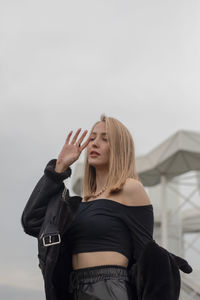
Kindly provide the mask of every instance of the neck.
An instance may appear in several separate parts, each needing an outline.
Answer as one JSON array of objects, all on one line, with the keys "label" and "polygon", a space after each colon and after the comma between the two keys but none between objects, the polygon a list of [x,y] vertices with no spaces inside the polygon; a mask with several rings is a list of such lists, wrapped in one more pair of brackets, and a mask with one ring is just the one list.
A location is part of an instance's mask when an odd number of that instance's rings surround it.
[{"label": "neck", "polygon": [[102,167],[100,168],[96,167],[96,190],[95,194],[96,194],[102,190],[106,184],[108,173],[108,168],[102,168]]}]

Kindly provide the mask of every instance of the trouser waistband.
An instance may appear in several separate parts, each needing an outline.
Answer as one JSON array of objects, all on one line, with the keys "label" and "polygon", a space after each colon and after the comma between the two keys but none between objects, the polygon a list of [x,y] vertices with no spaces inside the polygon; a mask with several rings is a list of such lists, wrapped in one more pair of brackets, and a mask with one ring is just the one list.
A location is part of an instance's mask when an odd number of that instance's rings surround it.
[{"label": "trouser waistband", "polygon": [[69,281],[70,288],[71,292],[74,289],[78,288],[80,284],[88,283],[92,283],[96,282],[100,280],[109,279],[115,278],[124,280],[129,281],[128,271],[126,267],[121,266],[117,265],[101,265],[99,266],[90,267],[86,268],[83,268],[71,271]]}]

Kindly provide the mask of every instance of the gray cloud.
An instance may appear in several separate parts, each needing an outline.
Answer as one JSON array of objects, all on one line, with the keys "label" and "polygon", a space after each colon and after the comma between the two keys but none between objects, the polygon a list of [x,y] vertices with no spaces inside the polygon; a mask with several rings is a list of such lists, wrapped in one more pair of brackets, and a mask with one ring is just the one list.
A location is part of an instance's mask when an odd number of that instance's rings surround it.
[{"label": "gray cloud", "polygon": [[9,299],[22,300],[36,300],[34,299],[41,300],[45,300],[45,296],[43,291],[39,291],[31,289],[26,289],[18,288],[11,286],[4,286],[0,285],[0,298],[5,300]]},{"label": "gray cloud", "polygon": [[[79,1],[75,3],[63,1],[39,1],[29,2],[21,1],[3,1],[0,5],[0,25],[2,29],[0,34],[1,48],[0,72],[1,124],[0,128],[1,144],[1,169],[0,233],[4,238],[1,244],[0,273],[0,283],[4,285],[4,293],[15,291],[9,287],[7,291],[6,285],[17,286],[15,298],[29,291],[20,290],[23,286],[30,288],[42,287],[42,278],[38,265],[36,240],[24,234],[20,222],[21,213],[35,185],[41,176],[48,161],[57,157],[67,135],[70,130],[76,130],[80,127],[89,130],[103,112],[120,120],[128,127],[134,138],[137,155],[145,154],[179,129],[200,130],[199,116],[200,106],[199,100],[200,94],[199,80],[200,76],[200,43],[199,38],[200,20],[199,16],[200,2],[196,0],[191,3],[186,1],[129,1],[125,3],[121,1]],[[71,189],[71,180],[67,180],[67,184]],[[13,295],[7,295],[7,299],[13,299]],[[80,160],[84,159],[82,154]]]}]

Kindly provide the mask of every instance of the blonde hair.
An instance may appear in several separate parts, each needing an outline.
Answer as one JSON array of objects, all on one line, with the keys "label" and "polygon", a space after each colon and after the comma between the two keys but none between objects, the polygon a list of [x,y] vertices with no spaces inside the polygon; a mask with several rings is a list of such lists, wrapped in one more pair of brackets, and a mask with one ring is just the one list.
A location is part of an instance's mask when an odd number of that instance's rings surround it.
[{"label": "blonde hair", "polygon": [[[127,178],[133,178],[139,180],[138,176],[136,172],[135,159],[135,149],[133,139],[128,129],[118,120],[114,118],[106,116],[105,114],[101,114],[100,121],[97,121],[92,127],[90,134],[93,130],[96,124],[103,121],[106,125],[106,129],[110,150],[109,167],[107,183],[107,190],[106,197],[107,197],[122,190]],[[84,164],[84,171],[82,189],[82,194],[85,201],[92,197],[92,193],[96,192],[96,171],[94,166],[88,164],[87,151],[86,154]]]}]

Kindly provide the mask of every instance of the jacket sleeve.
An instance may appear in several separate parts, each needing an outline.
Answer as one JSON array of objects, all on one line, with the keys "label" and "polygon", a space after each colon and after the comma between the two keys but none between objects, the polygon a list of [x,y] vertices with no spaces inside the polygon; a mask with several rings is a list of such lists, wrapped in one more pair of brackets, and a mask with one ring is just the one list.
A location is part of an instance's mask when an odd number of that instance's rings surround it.
[{"label": "jacket sleeve", "polygon": [[56,159],[51,159],[47,164],[44,170],[44,175],[40,179],[33,190],[23,211],[21,218],[21,223],[25,233],[37,238],[39,234],[41,226],[44,220],[47,207],[49,202],[51,198],[60,192],[64,190],[65,186],[63,180],[71,176],[71,169],[70,167],[62,173],[58,173],[55,171]]},{"label": "jacket sleeve", "polygon": [[132,277],[135,283],[137,291],[138,299],[145,300],[161,300],[165,299],[170,300],[178,300],[179,298],[181,284],[181,280],[180,273],[179,269],[186,273],[192,273],[192,268],[184,258],[177,256],[161,246],[153,240],[147,243],[140,256],[137,262],[132,269]]},{"label": "jacket sleeve", "polygon": [[124,220],[130,232],[131,239],[132,243],[132,249],[133,257],[134,261],[137,261],[142,251],[145,247],[146,244],[153,239],[154,220],[153,207],[152,205],[147,205],[145,206],[129,206],[125,207],[125,209]]}]

